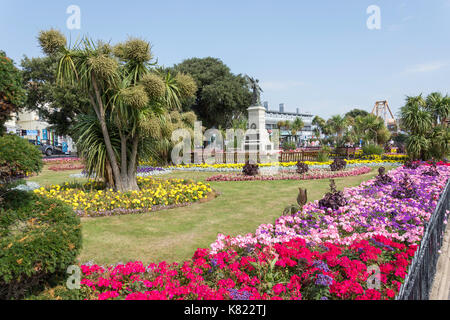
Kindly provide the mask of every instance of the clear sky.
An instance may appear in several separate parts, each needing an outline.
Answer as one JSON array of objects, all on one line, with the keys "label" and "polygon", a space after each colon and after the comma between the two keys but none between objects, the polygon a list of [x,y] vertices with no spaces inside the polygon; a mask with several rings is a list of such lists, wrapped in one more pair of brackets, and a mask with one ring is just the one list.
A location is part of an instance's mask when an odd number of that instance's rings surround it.
[{"label": "clear sky", "polygon": [[[395,113],[403,104],[405,96],[440,91],[445,94],[450,92],[450,0],[280,0],[276,1],[262,0],[176,0],[166,1],[44,0],[35,1],[13,0],[0,0],[0,48],[18,63],[24,54],[31,57],[43,55],[37,45],[36,37],[40,29],[58,28],[74,41],[81,35],[113,42],[123,41],[129,36],[138,36],[151,42],[159,64],[169,66],[191,57],[217,57],[230,67],[233,73],[243,73],[260,79],[263,90],[262,101],[268,101],[270,109],[278,109],[278,103],[285,103],[285,110],[295,112],[296,108],[326,117],[345,112],[354,107],[371,111],[375,101],[387,99]],[[66,23],[70,15],[65,12],[69,5],[77,5],[81,10],[81,30],[68,30]],[[366,12],[369,5],[378,5],[381,13],[381,29],[369,31],[366,22],[371,15]]]}]

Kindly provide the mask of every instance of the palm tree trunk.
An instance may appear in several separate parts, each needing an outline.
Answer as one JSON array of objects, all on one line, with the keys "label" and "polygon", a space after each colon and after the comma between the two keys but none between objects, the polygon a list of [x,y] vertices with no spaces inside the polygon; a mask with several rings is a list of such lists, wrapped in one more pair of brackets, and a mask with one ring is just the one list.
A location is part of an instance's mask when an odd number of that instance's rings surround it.
[{"label": "palm tree trunk", "polygon": [[137,165],[137,154],[139,142],[139,137],[137,133],[133,136],[132,140],[133,146],[132,144],[132,149],[130,157],[128,164],[127,183],[130,190],[139,190],[139,187],[137,183],[136,173]]},{"label": "palm tree trunk", "polygon": [[116,157],[113,150],[109,134],[106,124],[105,115],[105,111],[103,106],[103,102],[98,88],[97,82],[94,75],[92,75],[92,81],[97,102],[97,105],[92,106],[96,109],[98,104],[98,108],[96,112],[99,119],[104,140],[108,156],[111,166],[115,182],[115,190],[125,191],[121,180],[120,170],[117,161]]}]

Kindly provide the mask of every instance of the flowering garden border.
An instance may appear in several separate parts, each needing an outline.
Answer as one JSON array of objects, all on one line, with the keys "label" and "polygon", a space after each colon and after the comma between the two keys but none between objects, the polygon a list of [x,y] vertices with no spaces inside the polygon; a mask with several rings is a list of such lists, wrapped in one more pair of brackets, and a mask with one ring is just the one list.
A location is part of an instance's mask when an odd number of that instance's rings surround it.
[{"label": "flowering garden border", "polygon": [[353,168],[349,170],[339,171],[335,172],[331,171],[323,173],[319,172],[316,174],[307,173],[305,174],[286,174],[264,175],[248,176],[241,174],[221,174],[212,176],[207,178],[206,181],[210,182],[213,181],[259,181],[284,180],[309,180],[324,179],[345,177],[362,175],[369,173],[372,169],[368,167],[360,167],[356,168]]},{"label": "flowering garden border", "polygon": [[[191,260],[170,264],[164,261],[146,266],[139,261],[105,267],[91,264],[82,265],[82,296],[87,299],[188,299],[230,299],[234,300],[263,299],[335,299],[342,300],[391,299],[401,297],[402,283],[409,283],[407,276],[408,266],[411,274],[413,257],[421,257],[421,252],[427,248],[424,241],[424,227],[432,225],[435,211],[445,212],[443,218],[448,214],[448,210],[440,209],[450,175],[450,168],[442,166],[436,176],[424,166],[417,169],[397,168],[391,174],[364,182],[359,187],[349,188],[344,191],[350,205],[334,210],[323,210],[317,207],[317,202],[309,203],[297,215],[280,217],[274,225],[261,225],[255,234],[233,237],[218,237],[219,243],[214,243],[210,249],[198,249]],[[371,266],[378,266],[383,287],[371,288],[369,282],[372,272]],[[405,182],[404,173],[411,175],[412,185]]]}]

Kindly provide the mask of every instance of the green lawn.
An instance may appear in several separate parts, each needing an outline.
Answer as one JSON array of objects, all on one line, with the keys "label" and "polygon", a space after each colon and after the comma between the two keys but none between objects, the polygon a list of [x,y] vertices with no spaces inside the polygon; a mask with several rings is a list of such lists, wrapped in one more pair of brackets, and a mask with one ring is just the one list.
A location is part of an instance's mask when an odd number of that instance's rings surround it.
[{"label": "green lawn", "polygon": [[[308,189],[308,201],[319,199],[328,191],[329,180],[310,180],[308,181],[264,181],[242,182],[212,182],[211,186],[222,194],[215,199],[205,203],[198,203],[185,207],[145,214],[82,219],[83,235],[83,249],[79,258],[80,262],[94,261],[95,263],[104,264],[141,260],[145,263],[161,261],[178,262],[191,257],[196,248],[209,246],[216,238],[218,233],[229,235],[245,234],[254,231],[261,223],[271,223],[282,214],[283,209],[289,204],[295,203],[299,187]],[[30,179],[42,184],[63,183],[72,172],[56,173],[45,171],[39,176]],[[377,174],[374,168],[370,173],[359,176],[335,179],[338,188],[356,186]],[[190,178],[196,180],[203,180],[214,173],[175,172],[164,177]]]}]

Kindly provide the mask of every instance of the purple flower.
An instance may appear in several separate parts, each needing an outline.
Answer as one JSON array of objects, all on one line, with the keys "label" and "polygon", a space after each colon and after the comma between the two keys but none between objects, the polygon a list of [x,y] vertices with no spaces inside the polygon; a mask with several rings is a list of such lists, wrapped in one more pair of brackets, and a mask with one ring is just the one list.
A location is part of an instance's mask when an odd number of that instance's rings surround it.
[{"label": "purple flower", "polygon": [[321,273],[320,272],[317,276],[315,283],[316,285],[327,286],[327,287],[331,285],[333,281],[333,278],[327,275],[325,275]]}]

